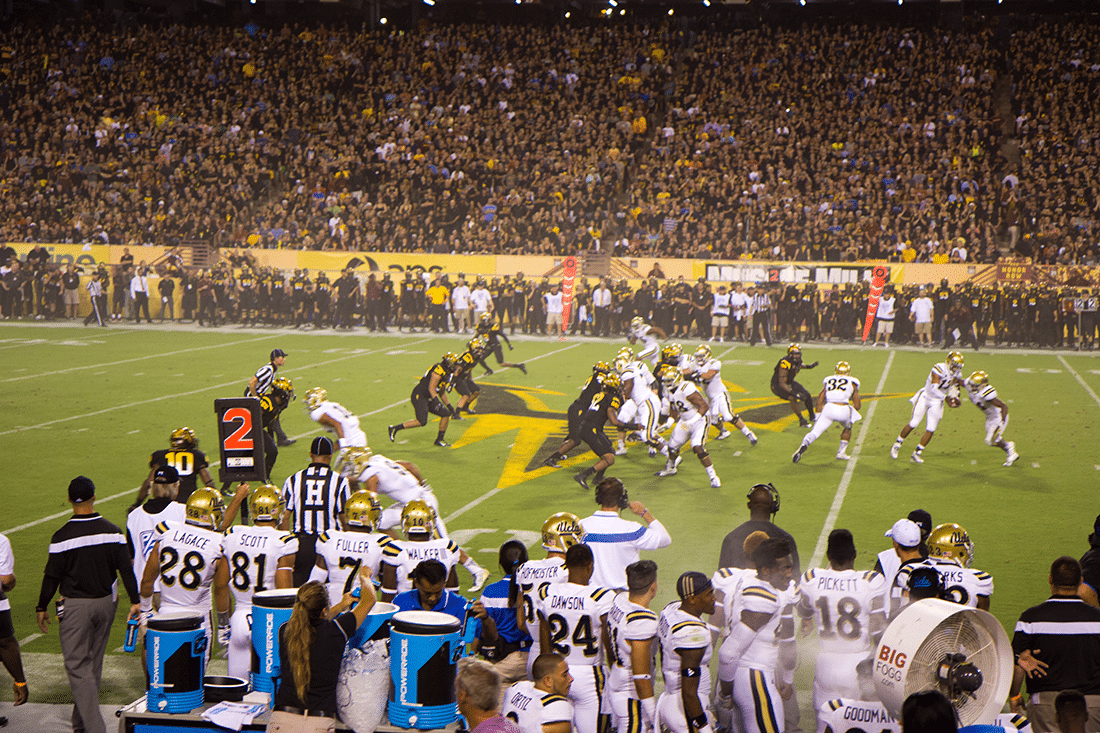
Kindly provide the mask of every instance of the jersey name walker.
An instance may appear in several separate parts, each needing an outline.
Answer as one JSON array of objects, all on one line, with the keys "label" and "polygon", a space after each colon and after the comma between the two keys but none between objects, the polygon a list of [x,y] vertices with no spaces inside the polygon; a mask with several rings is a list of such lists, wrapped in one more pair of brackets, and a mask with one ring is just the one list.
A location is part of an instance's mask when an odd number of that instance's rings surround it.
[{"label": "jersey name walker", "polygon": [[[455,542],[445,538],[418,542],[403,540],[390,541],[382,550],[382,563],[395,567],[396,575],[397,592],[401,593],[412,589],[412,581],[407,577],[421,561],[432,559],[440,561],[446,568],[448,576],[453,567],[459,562],[460,548]],[[391,589],[385,589],[386,593]]]},{"label": "jersey name walker", "polygon": [[298,540],[294,535],[273,527],[234,525],[221,540],[222,553],[229,564],[230,577],[229,586],[234,598],[234,607],[251,606],[253,593],[275,589],[276,568],[280,559],[297,554]]}]

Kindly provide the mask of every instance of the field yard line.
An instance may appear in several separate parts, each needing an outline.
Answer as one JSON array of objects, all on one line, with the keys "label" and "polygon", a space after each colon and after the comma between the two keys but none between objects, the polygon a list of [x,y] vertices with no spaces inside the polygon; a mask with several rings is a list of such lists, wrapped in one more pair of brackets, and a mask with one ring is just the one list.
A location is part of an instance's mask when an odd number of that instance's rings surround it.
[{"label": "field yard line", "polygon": [[43,636],[43,633],[34,633],[29,635],[17,643],[21,647]]},{"label": "field yard line", "polygon": [[[539,359],[569,350],[580,345],[580,342],[575,342],[567,346],[535,356],[522,362],[525,364],[535,361]],[[494,370],[494,375],[487,375],[479,378],[479,381],[484,381],[495,375],[508,371],[508,369],[498,367],[498,368]]]},{"label": "field yard line", "polygon": [[[99,331],[91,332],[97,339],[117,335],[136,332],[138,329],[113,329],[108,332],[103,332]],[[32,343],[28,343],[37,339],[26,339],[21,343],[9,344],[0,346],[0,350],[4,350],[29,346],[49,345],[50,344]],[[82,337],[79,338],[65,339],[65,341],[92,341],[93,339]]]},{"label": "field yard line", "polygon": [[444,518],[444,522],[449,522],[485,501],[501,491],[501,488],[493,488],[481,496],[465,505]]},{"label": "field yard line", "polygon": [[[847,463],[830,509],[819,537],[812,557],[807,568],[817,568],[824,556],[829,535],[834,528],[857,462],[859,458],[864,440],[869,431],[869,425],[879,402],[876,398],[871,404],[862,422],[862,428],[852,447],[852,457]],[[876,395],[882,393],[892,363],[897,352],[891,350],[885,366],[875,390]]]},{"label": "field yard line", "polygon": [[113,366],[145,360],[172,356],[226,346],[235,346],[273,338],[271,335],[258,338],[241,340],[233,342],[185,349],[172,352],[154,354],[107,363],[79,366],[55,371],[9,378],[2,380],[4,382],[11,382],[34,378],[58,375],[81,370]]},{"label": "field yard line", "polygon": [[1100,397],[1095,393],[1083,379],[1069,364],[1060,354],[1057,358],[1058,358],[1062,365],[1073,375],[1076,380],[1087,392],[1098,405],[1100,405]]},{"label": "field yard line", "polygon": [[[211,390],[223,388],[235,384],[245,385],[244,377],[233,381],[210,386],[186,392],[162,396],[107,408],[101,410],[54,420],[32,426],[24,426],[0,432],[0,436],[8,435],[49,426],[60,423],[94,416],[121,409],[127,409],[133,407],[200,393]],[[332,364],[341,361],[389,350],[392,346],[349,355],[321,362],[296,367],[288,373],[295,374],[301,370]],[[415,345],[430,340],[422,339],[406,345]]]}]

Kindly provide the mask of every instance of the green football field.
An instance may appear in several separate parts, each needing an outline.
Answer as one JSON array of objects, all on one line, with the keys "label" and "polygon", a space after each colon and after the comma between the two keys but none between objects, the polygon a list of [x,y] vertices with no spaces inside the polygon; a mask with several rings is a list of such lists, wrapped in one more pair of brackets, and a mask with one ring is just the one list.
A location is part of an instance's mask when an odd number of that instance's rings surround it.
[{"label": "green football field", "polygon": [[[65,486],[79,473],[96,481],[99,511],[119,526],[147,471],[148,454],[166,446],[170,431],[185,424],[195,429],[212,463],[217,460],[213,399],[240,396],[247,380],[277,346],[290,354],[280,374],[292,378],[299,398],[284,414],[283,425],[299,444],[280,450],[274,482],[307,465],[308,437],[320,433],[301,408],[303,392],[315,385],[359,415],[374,451],[416,463],[437,493],[451,534],[499,578],[495,549],[514,536],[534,547],[543,519],[560,510],[589,515],[597,506],[570,476],[595,458],[578,450],[557,471],[539,465],[564,436],[564,412],[598,359],[611,359],[623,342],[518,338],[507,358],[528,363],[529,375],[508,368],[483,378],[477,416],[450,425],[448,450],[432,446],[436,427],[404,431],[390,445],[385,425],[412,417],[407,394],[430,363],[464,343],[453,336],[213,329],[112,327],[107,329],[4,324],[0,331],[0,530],[11,539],[19,587],[10,594],[17,635],[29,668],[33,702],[68,702],[55,628],[39,637],[33,614],[50,536],[69,516]],[[723,535],[747,518],[744,495],[755,482],[774,482],[783,500],[776,522],[795,536],[804,568],[821,561],[824,537],[834,526],[852,529],[860,552],[857,567],[870,567],[889,542],[882,533],[914,507],[930,510],[935,523],[954,521],[968,529],[976,547],[975,566],[992,573],[996,585],[991,608],[1009,632],[1021,610],[1046,598],[1048,565],[1058,554],[1081,555],[1100,504],[1093,496],[1100,464],[1095,433],[1100,411],[1100,361],[1090,355],[1048,352],[965,351],[965,373],[985,369],[1012,413],[1008,434],[1022,456],[1016,466],[1003,468],[1004,453],[984,445],[983,415],[968,403],[947,413],[920,466],[907,461],[920,433],[910,435],[900,460],[890,460],[889,447],[911,412],[907,401],[945,351],[887,350],[810,343],[804,347],[804,361],[822,364],[799,378],[815,395],[835,362],[844,358],[862,383],[864,420],[854,429],[850,463],[834,460],[839,429],[826,433],[795,466],[790,459],[803,433],[793,415],[767,389],[773,366],[785,349],[714,344],[736,407],[761,439],[754,448],[739,433],[708,444],[723,487],[712,489],[700,464],[687,453],[677,476],[659,479],[652,474],[663,465],[636,445],[610,469],[671,531],[673,545],[650,556],[661,566],[658,605],[671,600],[676,577],[684,570],[714,571]],[[120,652],[125,624],[113,627],[103,702],[125,702],[142,694],[139,660]],[[799,686],[807,690],[810,678],[804,664]],[[469,573],[459,571],[463,590],[470,585]],[[7,701],[11,685],[0,684]]]}]

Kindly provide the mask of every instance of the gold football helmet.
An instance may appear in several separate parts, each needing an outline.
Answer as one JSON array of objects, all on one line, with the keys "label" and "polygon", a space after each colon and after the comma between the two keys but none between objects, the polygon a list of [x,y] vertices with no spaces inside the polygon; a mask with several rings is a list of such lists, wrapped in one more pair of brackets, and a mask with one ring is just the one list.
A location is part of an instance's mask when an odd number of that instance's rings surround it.
[{"label": "gold football helmet", "polygon": [[477,352],[487,350],[489,345],[489,340],[486,336],[480,335],[470,340],[467,345],[469,351],[476,354]]},{"label": "gold football helmet", "polygon": [[615,360],[618,361],[620,360],[633,361],[635,357],[635,352],[629,346],[625,346],[620,348],[616,355]]},{"label": "gold football helmet", "polygon": [[933,529],[927,540],[930,557],[951,560],[964,567],[970,567],[973,560],[974,546],[966,530],[961,526],[955,523],[944,523]]},{"label": "gold football helmet", "polygon": [[788,346],[787,352],[787,356],[793,358],[801,358],[801,347],[799,343],[793,343]]},{"label": "gold football helmet", "polygon": [[427,502],[421,499],[414,499],[406,504],[402,510],[401,519],[402,529],[406,535],[417,533],[427,533],[434,536],[435,530],[435,512]]},{"label": "gold football helmet", "polygon": [[492,314],[488,312],[484,312],[479,318],[479,322],[483,324],[487,324],[487,325],[492,323]]},{"label": "gold football helmet", "polygon": [[676,389],[683,380],[683,376],[679,369],[671,365],[663,365],[658,369],[657,376],[661,381],[670,391]]},{"label": "gold football helmet", "polygon": [[850,365],[847,361],[841,361],[836,364],[834,372],[837,375],[850,375],[851,370]]},{"label": "gold football helmet", "polygon": [[972,373],[967,380],[967,384],[974,389],[982,387],[988,384],[988,375],[985,371],[979,370]]},{"label": "gold football helmet", "polygon": [[604,361],[597,361],[593,367],[593,375],[602,378],[602,376],[608,374],[611,370],[611,365]]},{"label": "gold football helmet", "polygon": [[605,390],[618,391],[622,389],[622,378],[617,372],[611,372],[603,377],[603,386]]},{"label": "gold football helmet", "polygon": [[631,321],[631,328],[638,328],[645,324],[644,318],[640,316],[634,316]]},{"label": "gold football helmet", "polygon": [[695,351],[693,357],[695,361],[698,365],[702,365],[711,359],[711,349],[708,344],[701,344]]},{"label": "gold football helmet", "polygon": [[367,447],[350,447],[341,452],[336,461],[335,470],[347,479],[357,480],[365,470],[368,462],[372,455],[372,451]]},{"label": "gold football helmet", "polygon": [[327,399],[327,390],[320,387],[315,387],[308,390],[305,394],[305,405],[309,411],[316,409]]},{"label": "gold football helmet", "polygon": [[381,520],[382,508],[375,493],[362,488],[351,495],[345,505],[345,516],[347,525],[361,531],[371,532],[376,530]]},{"label": "gold football helmet", "polygon": [[962,354],[957,351],[953,351],[948,354],[946,362],[950,371],[956,375],[961,374],[964,364],[964,359]]},{"label": "gold football helmet", "polygon": [[172,448],[187,449],[194,448],[197,444],[197,437],[194,431],[188,427],[181,427],[172,431],[170,435],[170,444]]},{"label": "gold football helmet", "polygon": [[661,351],[661,363],[678,366],[683,350],[681,345],[677,343],[672,343],[663,347]]},{"label": "gold football helmet", "polygon": [[213,530],[218,530],[224,516],[224,505],[220,493],[208,487],[204,487],[195,490],[187,499],[185,510],[185,521],[189,524]]},{"label": "gold football helmet", "polygon": [[281,398],[288,404],[295,399],[294,389],[291,380],[284,377],[279,377],[273,383],[271,389],[272,396]]},{"label": "gold football helmet", "polygon": [[449,371],[454,371],[459,362],[459,355],[454,352],[447,352],[442,356],[441,362],[444,368]]},{"label": "gold football helmet", "polygon": [[282,517],[285,507],[279,489],[271,484],[263,484],[251,492],[248,498],[248,506],[253,522],[278,522]]},{"label": "gold football helmet", "polygon": [[572,513],[560,512],[552,515],[544,523],[542,527],[542,543],[543,549],[552,552],[564,553],[573,545],[582,542],[585,534],[578,517]]}]

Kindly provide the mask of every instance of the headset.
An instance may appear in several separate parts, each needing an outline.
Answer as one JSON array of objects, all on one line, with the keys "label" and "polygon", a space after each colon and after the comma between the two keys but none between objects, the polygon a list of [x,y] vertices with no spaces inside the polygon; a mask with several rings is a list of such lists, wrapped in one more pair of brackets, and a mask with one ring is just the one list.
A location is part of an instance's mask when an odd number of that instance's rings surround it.
[{"label": "headset", "polygon": [[764,489],[768,491],[771,497],[771,503],[770,512],[773,516],[780,510],[780,494],[773,484],[769,483],[759,483],[752,486],[746,498],[751,499],[752,494],[759,489]]},{"label": "headset", "polygon": [[[594,498],[597,504],[603,506],[602,498],[609,489],[618,488],[621,493],[617,506],[620,510],[629,508],[629,500],[628,493],[620,480],[613,477],[609,477],[597,487]],[[601,490],[600,486],[605,487]]]}]

